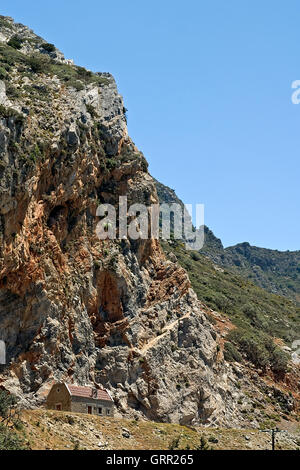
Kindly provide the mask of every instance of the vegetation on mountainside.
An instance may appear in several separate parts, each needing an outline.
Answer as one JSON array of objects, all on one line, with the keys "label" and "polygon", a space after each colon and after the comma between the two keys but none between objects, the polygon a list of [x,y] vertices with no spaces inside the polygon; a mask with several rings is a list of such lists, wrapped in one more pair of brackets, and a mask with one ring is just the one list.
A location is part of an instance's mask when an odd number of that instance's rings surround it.
[{"label": "vegetation on mountainside", "polygon": [[21,49],[23,41],[22,38],[19,37],[15,35],[9,40],[7,44],[11,47],[18,50]]},{"label": "vegetation on mountainside", "polygon": [[[8,147],[15,157],[15,161],[19,160],[19,166],[22,170],[33,167],[37,162],[44,161],[49,153],[49,146],[53,133],[53,124],[47,115],[42,115],[47,108],[44,103],[51,107],[52,100],[56,97],[54,88],[48,85],[41,74],[45,74],[51,77],[55,75],[68,87],[72,87],[78,90],[83,89],[85,84],[94,83],[98,85],[107,85],[111,81],[107,78],[93,73],[81,67],[69,64],[55,62],[47,54],[39,53],[30,56],[23,53],[16,48],[3,43],[0,46],[0,77],[5,81],[7,97],[13,102],[18,99],[24,106],[24,114],[20,114],[12,108],[0,105],[0,118],[13,119],[15,125],[23,124],[26,120],[26,114],[29,115],[37,111],[40,115],[40,120],[45,119],[44,123],[41,127],[39,136],[29,147],[27,142],[25,152],[21,133],[17,138],[11,133]],[[95,142],[92,149],[102,155],[103,170],[109,172],[120,164],[120,159],[126,159],[126,155],[122,155],[118,158],[106,158],[105,152],[101,148],[99,141],[103,133],[99,128],[100,124],[95,124],[93,135]],[[77,123],[80,137],[86,138],[84,125],[81,121]],[[52,52],[54,46],[47,43],[42,43],[43,49],[48,52]],[[65,139],[62,143],[61,154],[66,154],[68,150]],[[92,105],[86,110],[95,117]],[[140,162],[144,165],[145,160],[141,155]],[[28,77],[31,81],[25,81],[23,77]],[[0,162],[2,168],[4,163]]]},{"label": "vegetation on mountainside", "polygon": [[24,116],[19,113],[15,110],[11,108],[8,108],[2,105],[0,105],[0,117],[7,119],[10,118],[14,118],[16,122],[18,122],[20,123],[24,121]]},{"label": "vegetation on mountainside", "polygon": [[[207,255],[213,262],[247,279],[261,287],[275,294],[287,297],[300,305],[300,251],[296,251],[292,252],[288,251],[284,252],[252,246],[248,243],[241,243],[235,246],[224,248],[222,243],[208,227],[204,226],[205,234],[205,242],[204,246],[201,250],[201,254]],[[155,180],[156,187],[160,203],[176,203],[183,207],[183,203],[177,196],[175,191]]]},{"label": "vegetation on mountainside", "polygon": [[286,296],[297,302],[300,306],[300,251],[290,252],[289,251],[283,252],[261,248],[249,245],[248,243],[243,243],[232,247],[226,248],[222,256],[221,265],[232,269],[239,274],[266,289],[274,293]]},{"label": "vegetation on mountainside", "polygon": [[242,355],[257,366],[263,369],[269,367],[275,372],[281,373],[287,371],[288,355],[274,343],[273,338],[280,338],[288,344],[300,337],[300,308],[288,299],[272,294],[231,272],[214,265],[210,259],[196,252],[186,251],[184,243],[178,241],[162,242],[163,248],[167,254],[174,252],[179,262],[188,272],[192,286],[200,300],[214,310],[225,313],[237,328],[230,333],[227,338],[229,343],[225,348],[225,359],[240,361]]},{"label": "vegetation on mountainside", "polygon": [[248,243],[241,243],[231,247],[224,248],[220,240],[206,227],[205,230],[205,244],[201,252],[211,258],[215,263],[232,271],[246,278],[270,292],[280,295],[286,296],[300,305],[300,251],[285,251],[285,252],[252,246]]},{"label": "vegetation on mountainside", "polygon": [[[205,226],[205,244],[201,252],[191,251],[186,251],[183,243],[176,241],[161,244],[167,253],[172,252],[177,256],[179,263],[188,271],[192,286],[200,300],[214,310],[225,313],[237,328],[227,336],[227,341],[224,346],[224,358],[229,361],[242,361],[242,355],[256,366],[262,369],[269,367],[276,373],[283,374],[287,369],[289,356],[274,343],[273,338],[281,338],[288,344],[300,336],[300,309],[294,302],[266,291],[278,290],[282,293],[286,293],[288,297],[294,298],[291,293],[299,291],[300,277],[300,268],[297,255],[300,261],[300,252],[290,253],[284,253],[252,247],[248,244],[242,244],[224,250],[222,242]],[[156,186],[160,202],[169,204],[176,203],[184,207],[182,202],[173,190],[156,181]],[[270,281],[262,283],[262,276],[258,277],[257,273],[262,273]],[[252,282],[257,283],[260,287],[256,286]]]},{"label": "vegetation on mountainside", "polygon": [[55,51],[55,46],[53,44],[49,43],[43,43],[42,46],[42,48],[46,51],[50,53]]},{"label": "vegetation on mountainside", "polygon": [[14,396],[5,391],[0,390],[0,450],[21,450],[26,448],[24,441],[19,432],[22,430],[22,424],[18,417],[16,413],[16,400]]},{"label": "vegetation on mountainside", "polygon": [[5,16],[1,15],[0,16],[0,27],[4,27],[9,29],[13,28],[12,27],[11,21],[10,23]]},{"label": "vegetation on mountainside", "polygon": [[[181,446],[181,436],[179,435],[170,443],[169,450],[175,450],[179,449],[183,450],[189,450],[191,449],[190,444],[189,444],[184,447]],[[202,434],[199,441],[199,444],[196,444],[194,449],[197,450],[213,450],[209,445],[206,439]],[[210,442],[217,442],[219,441],[215,438],[211,438],[214,439]]]},{"label": "vegetation on mountainside", "polygon": [[[85,69],[85,68],[69,64],[56,62],[47,55],[39,53],[28,55],[22,53],[17,46],[17,39],[14,39],[11,44],[0,44],[0,65],[1,69],[8,73],[8,79],[14,68],[16,67],[19,73],[25,76],[34,73],[43,73],[52,76],[56,75],[60,79],[65,82],[67,86],[73,87],[79,90],[83,88],[84,84],[94,83],[100,85],[106,85],[110,82],[108,79]],[[42,44],[43,49],[47,51],[51,48],[52,45]]]}]

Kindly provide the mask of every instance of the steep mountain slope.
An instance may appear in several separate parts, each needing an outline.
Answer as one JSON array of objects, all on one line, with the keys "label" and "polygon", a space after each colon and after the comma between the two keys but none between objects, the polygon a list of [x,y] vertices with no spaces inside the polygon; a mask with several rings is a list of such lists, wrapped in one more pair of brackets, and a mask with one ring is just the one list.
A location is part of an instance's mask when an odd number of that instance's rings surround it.
[{"label": "steep mountain slope", "polygon": [[[282,365],[284,371],[287,366],[287,362],[277,349],[275,356],[269,354],[267,344],[275,338],[280,338],[287,351],[293,340],[300,338],[300,309],[292,301],[270,293],[237,275],[216,265],[208,258],[196,252],[186,250],[183,243],[174,241],[162,244],[165,251],[173,260],[174,253],[180,265],[186,269],[189,274],[192,286],[201,301],[215,311],[224,313],[236,327],[233,339],[231,331],[228,337],[238,346],[241,353],[245,353],[246,357],[258,367],[269,367],[279,373]],[[242,339],[245,334],[248,339],[247,344],[243,344]]]},{"label": "steep mountain slope", "polygon": [[[300,369],[296,364],[292,364],[289,360],[292,342],[300,337],[300,308],[291,300],[271,293],[242,277],[230,264],[229,268],[223,267],[220,261],[225,251],[220,240],[205,226],[205,245],[200,252],[186,250],[185,244],[179,240],[171,240],[162,243],[163,250],[172,261],[177,260],[182,267],[188,272],[192,286],[200,301],[209,307],[208,316],[219,332],[222,338],[220,346],[226,360],[246,364],[259,369],[262,376],[271,378],[283,383],[286,388],[294,391],[299,399],[299,387]],[[169,204],[175,203],[183,205],[182,201],[178,198],[173,190],[156,181],[157,192],[161,202]]]},{"label": "steep mountain slope", "polygon": [[[241,243],[235,246],[224,248],[221,240],[217,238],[209,228],[205,226],[205,244],[201,252],[207,256],[215,263],[223,267],[231,270],[272,293],[286,297],[300,304],[300,251],[288,251],[284,252],[252,246],[248,243]],[[161,202],[170,204],[174,202],[183,206],[183,202],[179,199],[174,191],[161,183],[155,180],[158,195]]]},{"label": "steep mountain slope", "polygon": [[101,241],[96,234],[97,208],[100,203],[110,203],[118,210],[119,196],[128,196],[128,205],[136,202],[148,205],[158,202],[155,184],[147,169],[147,162],[128,136],[123,101],[110,74],[93,73],[75,65],[52,45],[48,44],[23,25],[15,24],[10,18],[0,17],[0,333],[7,346],[7,365],[0,367],[0,385],[16,394],[27,407],[42,404],[46,392],[55,380],[108,387],[115,401],[118,416],[191,424],[258,427],[261,421],[275,414],[278,420],[287,415],[292,419],[297,412],[297,392],[268,382],[243,364],[234,364],[224,361],[221,332],[207,320],[207,307],[198,300],[185,270],[174,260],[166,258],[158,241],[150,238],[146,240],[117,239]]},{"label": "steep mountain slope", "polygon": [[99,240],[96,233],[98,203],[111,203],[117,207],[119,195],[127,195],[129,204],[137,202],[149,205],[157,200],[155,185],[147,170],[147,163],[127,134],[125,110],[112,75],[95,74],[72,64],[52,44],[47,44],[26,27],[15,23],[10,18],[0,17],[0,24],[0,202],[0,337],[7,345],[7,366],[1,366],[0,384],[20,397],[24,406],[43,402],[45,392],[56,379],[82,384],[92,383],[110,389],[120,414],[184,423],[247,424],[250,420],[238,411],[239,390],[235,385],[235,373],[233,368],[218,358],[217,336],[190,286],[188,276],[179,265],[166,259],[157,240]]}]

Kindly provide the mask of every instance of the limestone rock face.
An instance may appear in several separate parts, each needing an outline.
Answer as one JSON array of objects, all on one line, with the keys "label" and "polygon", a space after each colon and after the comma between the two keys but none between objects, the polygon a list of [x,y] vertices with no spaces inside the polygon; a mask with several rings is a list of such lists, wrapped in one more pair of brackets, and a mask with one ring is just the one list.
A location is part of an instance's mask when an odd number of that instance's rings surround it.
[{"label": "limestone rock face", "polygon": [[[26,56],[32,53],[30,43],[39,51],[41,40],[26,28],[2,17],[0,24],[1,41],[19,33],[24,40],[18,63],[10,71],[10,87],[16,91],[8,100],[5,87],[0,81],[1,114],[0,119],[0,339],[6,343],[6,365],[0,365],[0,384],[18,395],[24,405],[40,404],[53,381],[61,380],[79,384],[97,384],[107,387],[114,397],[119,414],[189,424],[241,425],[245,419],[236,406],[239,395],[235,372],[218,354],[218,337],[191,288],[187,274],[175,261],[167,261],[156,240],[99,240],[96,233],[98,203],[111,203],[117,207],[119,196],[128,196],[128,205],[137,202],[149,205],[158,201],[154,181],[148,173],[145,158],[128,137],[124,105],[112,76],[108,74],[92,75],[79,71],[87,79],[78,80],[77,87],[61,78],[59,69],[27,73]],[[73,66],[64,64],[69,74],[78,72]],[[63,61],[56,50],[55,60]]]}]

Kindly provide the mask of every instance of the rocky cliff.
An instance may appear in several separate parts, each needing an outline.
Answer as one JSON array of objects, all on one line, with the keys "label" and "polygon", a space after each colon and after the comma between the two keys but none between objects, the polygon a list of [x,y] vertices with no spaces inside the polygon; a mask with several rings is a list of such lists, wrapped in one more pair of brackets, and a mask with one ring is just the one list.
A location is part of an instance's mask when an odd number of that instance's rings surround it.
[{"label": "rocky cliff", "polygon": [[[147,162],[128,136],[123,101],[110,74],[95,74],[67,61],[59,51],[22,25],[16,24],[10,18],[0,17],[0,334],[7,347],[7,365],[1,367],[0,384],[20,397],[24,405],[41,404],[43,395],[53,381],[60,380],[82,384],[96,384],[107,387],[114,397],[118,413],[127,416],[141,416],[155,420],[198,424],[248,425],[251,420],[239,407],[241,383],[251,385],[240,369],[225,362],[220,351],[218,334],[206,317],[205,310],[191,288],[188,274],[175,262],[167,260],[156,239],[100,241],[96,234],[96,210],[100,202],[117,205],[119,195],[127,195],[129,204],[137,202],[149,205],[158,201],[155,185],[147,170]],[[244,396],[244,405],[251,403],[251,398]]]}]

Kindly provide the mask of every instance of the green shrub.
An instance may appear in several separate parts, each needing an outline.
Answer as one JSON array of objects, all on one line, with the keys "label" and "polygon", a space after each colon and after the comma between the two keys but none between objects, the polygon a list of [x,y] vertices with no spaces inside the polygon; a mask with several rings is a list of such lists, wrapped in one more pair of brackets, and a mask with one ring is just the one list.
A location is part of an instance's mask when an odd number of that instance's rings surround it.
[{"label": "green shrub", "polygon": [[84,67],[76,66],[77,73],[79,77],[86,78],[91,78],[92,76],[92,72],[88,70],[87,71]]},{"label": "green shrub", "polygon": [[283,351],[278,347],[276,346],[273,350],[271,354],[271,367],[273,371],[277,373],[282,374],[286,373],[288,366],[289,358],[288,354]]},{"label": "green shrub", "polygon": [[257,316],[257,308],[253,307],[255,306],[247,302],[242,309],[243,313],[250,319],[252,320],[256,318]]},{"label": "green shrub", "polygon": [[254,305],[250,303],[247,303],[242,309],[242,311],[249,320],[252,326],[253,326],[260,329],[265,332],[271,332],[271,330],[263,314],[261,314],[258,308]]},{"label": "green shrub", "polygon": [[34,55],[28,58],[28,64],[33,72],[36,73],[48,73],[50,70],[50,63],[46,58],[41,55]]},{"label": "green shrub", "polygon": [[24,40],[16,35],[15,34],[7,43],[8,45],[13,48],[18,50],[21,49],[23,41]]},{"label": "green shrub", "polygon": [[23,431],[24,430],[24,426],[23,422],[19,419],[16,419],[14,422],[14,428],[19,431]]},{"label": "green shrub", "polygon": [[0,105],[0,117],[5,118],[14,118],[16,123],[23,123],[25,119],[23,115],[19,113],[15,110],[12,108],[7,108],[3,105]]},{"label": "green shrub", "polygon": [[215,310],[221,311],[225,313],[229,313],[230,312],[232,307],[232,303],[228,297],[217,291],[209,291],[208,293],[204,295],[204,299],[211,307],[211,304]]},{"label": "green shrub", "polygon": [[55,52],[56,49],[54,45],[50,43],[44,43],[43,45],[42,43],[42,48],[46,51],[50,53],[53,52]]},{"label": "green shrub", "polygon": [[196,448],[196,450],[211,450],[211,448],[209,446],[207,441],[204,436],[201,436],[199,445]]},{"label": "green shrub", "polygon": [[23,450],[27,449],[25,443],[21,437],[19,437],[17,433],[9,428],[5,427],[4,425],[0,423],[0,451],[5,450]]},{"label": "green shrub", "polygon": [[13,429],[12,426],[15,426],[16,429],[21,429],[21,424],[19,418],[15,415],[16,398],[11,394],[9,392],[0,390],[0,450],[20,450],[25,449],[25,444],[24,442]]},{"label": "green shrub", "polygon": [[4,67],[0,67],[0,80],[2,80],[6,78],[7,76],[7,72],[5,68]]},{"label": "green shrub", "polygon": [[6,93],[8,97],[13,98],[19,98],[20,96],[20,92],[15,86],[8,82],[5,82],[6,86]]},{"label": "green shrub", "polygon": [[268,335],[257,330],[253,331],[241,328],[237,328],[228,335],[228,338],[237,344],[240,350],[246,355],[247,359],[255,365],[263,369],[269,366],[276,373],[286,373],[289,358],[288,355],[279,348]]},{"label": "green shrub", "polygon": [[18,65],[25,64],[26,64],[27,60],[26,56],[16,49],[10,47],[6,44],[0,43],[0,59],[1,65],[6,69],[4,70],[9,71],[11,67]]},{"label": "green shrub", "polygon": [[72,80],[67,81],[67,86],[75,88],[78,91],[80,91],[84,89],[84,86],[80,81],[71,79]]},{"label": "green shrub", "polygon": [[262,338],[257,336],[255,338],[252,332],[239,328],[231,332],[228,338],[234,341],[238,346],[241,351],[245,353],[247,359],[255,365],[264,369],[269,365],[269,355]]},{"label": "green shrub", "polygon": [[0,25],[1,27],[5,27],[10,29],[12,28],[12,24],[8,21],[7,21],[5,16],[1,15],[0,16]]},{"label": "green shrub", "polygon": [[36,143],[33,148],[30,154],[30,158],[34,163],[42,158],[43,154],[38,144]]},{"label": "green shrub", "polygon": [[224,346],[224,357],[226,361],[231,362],[240,362],[242,361],[242,357],[241,355],[234,345],[230,342],[226,342]]},{"label": "green shrub", "polygon": [[173,439],[171,443],[169,445],[168,450],[174,450],[179,448],[180,438],[180,436],[177,436],[177,437]]},{"label": "green shrub", "polygon": [[0,417],[2,421],[9,419],[11,413],[11,409],[15,406],[16,402],[16,398],[12,395],[6,391],[0,390]]},{"label": "green shrub", "polygon": [[191,256],[194,261],[198,261],[201,260],[201,256],[198,252],[194,251],[192,253],[191,251]]}]

